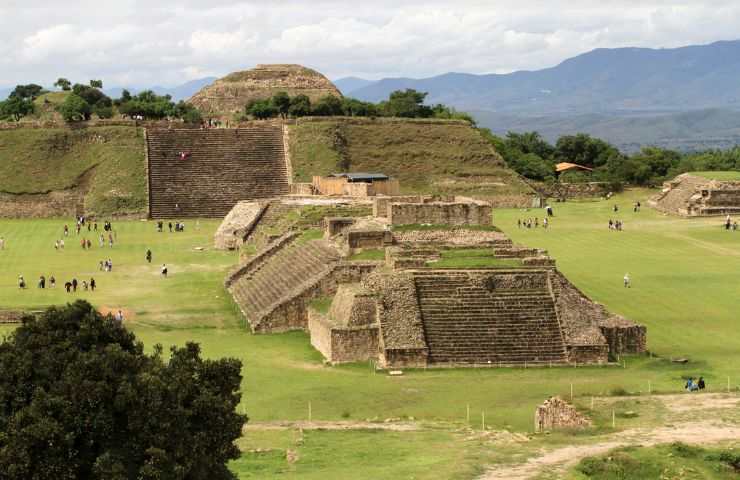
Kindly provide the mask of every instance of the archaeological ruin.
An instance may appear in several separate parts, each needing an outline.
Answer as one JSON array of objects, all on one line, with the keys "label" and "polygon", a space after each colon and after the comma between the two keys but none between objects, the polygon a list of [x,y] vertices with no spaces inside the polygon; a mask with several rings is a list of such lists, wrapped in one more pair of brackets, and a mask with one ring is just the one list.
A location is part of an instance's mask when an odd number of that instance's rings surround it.
[{"label": "archaeological ruin", "polygon": [[[227,217],[214,238],[218,248],[258,247],[256,255],[248,256],[228,274],[225,284],[255,334],[300,330],[309,332],[312,344],[331,364],[372,360],[383,368],[459,366],[513,366],[606,363],[622,354],[646,351],[646,328],[610,312],[584,295],[557,270],[554,260],[543,251],[516,245],[492,225],[491,204],[463,197],[405,196],[367,199],[290,195],[262,202],[241,202]],[[483,263],[472,265],[464,261],[472,258]]]},{"label": "archaeological ruin", "polygon": [[342,96],[338,89],[322,74],[314,70],[299,65],[287,64],[276,64],[274,65],[261,65],[249,70],[238,72],[234,72],[206,87],[192,97],[189,102],[197,107],[201,112],[210,117],[224,117],[243,112],[245,107],[250,101],[268,99],[277,92],[287,92],[291,97],[301,94],[308,96],[312,103],[327,95]]},{"label": "archaeological ruin", "polygon": [[700,176],[687,173],[678,176],[674,179],[664,183],[662,191],[650,200],[650,205],[663,212],[678,215],[691,217],[700,216],[723,215],[735,215],[740,214],[740,181],[729,181],[713,180]]}]

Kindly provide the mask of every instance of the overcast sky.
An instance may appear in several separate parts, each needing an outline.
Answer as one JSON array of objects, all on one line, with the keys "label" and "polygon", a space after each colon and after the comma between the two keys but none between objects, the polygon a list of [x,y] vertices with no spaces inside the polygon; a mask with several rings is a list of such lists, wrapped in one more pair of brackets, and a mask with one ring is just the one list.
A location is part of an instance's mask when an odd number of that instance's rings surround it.
[{"label": "overcast sky", "polygon": [[496,73],[550,67],[567,58],[595,48],[628,46],[669,47],[739,38],[740,1],[659,1],[561,0],[541,1],[477,0],[431,1],[373,0],[360,2],[327,0],[259,1],[201,0],[0,0],[0,86],[32,82],[50,85],[60,75],[77,82],[100,77],[107,86],[170,86],[206,76],[217,76],[263,63],[300,63],[317,69],[333,79],[351,75],[373,79],[390,76],[424,77],[447,72]]}]

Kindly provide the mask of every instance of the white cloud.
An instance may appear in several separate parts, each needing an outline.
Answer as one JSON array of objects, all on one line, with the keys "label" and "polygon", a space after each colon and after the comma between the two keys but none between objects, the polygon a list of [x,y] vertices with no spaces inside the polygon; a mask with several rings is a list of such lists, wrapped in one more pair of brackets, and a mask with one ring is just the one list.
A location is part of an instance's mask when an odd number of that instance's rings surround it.
[{"label": "white cloud", "polygon": [[175,84],[204,75],[221,75],[261,63],[296,62],[317,68],[331,77],[354,75],[375,78],[386,76],[427,76],[450,71],[485,73],[550,67],[569,57],[599,47],[641,46],[646,47],[669,47],[736,38],[736,19],[740,13],[740,5],[730,0],[717,0],[710,2],[654,0],[518,0],[459,0],[455,3],[442,0],[381,0],[360,3],[335,0],[276,0],[272,1],[190,0],[71,0],[61,3],[55,0],[3,0],[0,12],[2,84],[32,82],[49,84],[61,74],[78,81],[102,77],[107,85],[123,84],[130,85]]}]

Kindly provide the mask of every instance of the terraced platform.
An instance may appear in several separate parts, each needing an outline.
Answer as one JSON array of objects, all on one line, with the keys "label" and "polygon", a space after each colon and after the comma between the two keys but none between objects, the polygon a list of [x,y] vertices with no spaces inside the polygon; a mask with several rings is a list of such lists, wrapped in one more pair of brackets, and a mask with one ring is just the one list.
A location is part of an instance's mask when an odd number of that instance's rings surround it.
[{"label": "terraced platform", "polygon": [[269,198],[289,193],[289,183],[285,158],[282,127],[266,125],[256,127],[233,129],[156,129],[147,131],[147,139],[149,174],[149,210],[151,218],[218,217],[224,217],[238,201]]},{"label": "terraced platform", "polygon": [[[504,363],[508,364],[566,362],[566,350],[553,299],[543,281],[543,287],[525,289],[487,288],[480,272],[460,271],[415,271],[414,277],[429,355],[429,363]],[[547,271],[533,271],[529,274],[547,276]]]},{"label": "terraced platform", "polygon": [[[332,268],[340,258],[339,253],[330,243],[322,240],[315,240],[304,243],[294,241],[277,249],[268,257],[233,280],[228,288],[254,331],[268,329],[262,322],[279,308],[287,305],[297,297],[313,287],[331,272]],[[270,332],[303,327],[295,318],[300,316],[288,314],[281,325],[269,325]],[[294,304],[292,308],[299,309]]]}]

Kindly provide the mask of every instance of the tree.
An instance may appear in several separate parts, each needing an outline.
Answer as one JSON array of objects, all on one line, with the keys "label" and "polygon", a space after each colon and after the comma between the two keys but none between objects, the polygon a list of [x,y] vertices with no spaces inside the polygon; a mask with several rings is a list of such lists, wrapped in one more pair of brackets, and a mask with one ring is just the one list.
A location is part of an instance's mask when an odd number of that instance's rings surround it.
[{"label": "tree", "polygon": [[54,84],[54,86],[59,88],[64,91],[70,91],[71,89],[71,83],[68,79],[60,77]]},{"label": "tree", "polygon": [[428,94],[424,92],[419,92],[413,89],[408,89],[404,91],[395,91],[390,94],[389,100],[381,103],[381,108],[387,116],[395,117],[416,118],[430,118],[433,114],[433,110],[428,106],[422,104]]},{"label": "tree", "polygon": [[342,115],[343,112],[342,107],[342,101],[337,97],[333,95],[326,95],[320,99],[314,106],[312,110],[312,114],[319,116],[331,116]]},{"label": "tree", "polygon": [[272,96],[271,101],[274,108],[275,108],[282,118],[287,118],[291,104],[290,98],[286,92],[278,92]]},{"label": "tree", "polygon": [[557,162],[569,162],[593,168],[605,165],[613,157],[620,159],[624,157],[621,154],[615,147],[600,139],[592,137],[589,135],[580,133],[576,135],[571,135],[560,137],[557,142],[555,148],[554,157]]},{"label": "tree", "polygon": [[247,418],[234,411],[240,400],[241,362],[235,359],[203,360],[197,344],[189,343],[183,348],[172,348],[169,361],[162,359],[162,347],[156,346],[152,355],[146,355],[142,343],[110,316],[104,317],[83,300],[62,308],[52,307],[36,319],[28,318],[0,347],[0,441],[0,480],[40,479],[80,479],[101,480],[156,479],[223,480],[236,478],[226,467],[226,462],[240,455],[235,443]]},{"label": "tree", "polygon": [[90,80],[89,84],[91,88],[102,89],[103,87],[103,81],[101,80]]},{"label": "tree", "polygon": [[289,110],[289,114],[294,117],[298,117],[307,116],[311,114],[311,102],[309,97],[303,94],[299,94],[292,98]]},{"label": "tree", "polygon": [[34,112],[34,102],[30,99],[24,99],[17,96],[11,96],[6,101],[0,102],[0,119],[7,119],[15,121],[18,121],[25,116]]},{"label": "tree", "polygon": [[72,88],[72,92],[82,98],[91,106],[111,107],[113,103],[111,99],[98,89],[90,86],[79,84],[75,84]]},{"label": "tree", "polygon": [[66,122],[75,122],[89,119],[92,111],[92,108],[86,100],[80,96],[74,93],[68,95],[62,103],[58,105],[56,109],[61,115]]},{"label": "tree", "polygon": [[352,98],[342,98],[342,114],[348,116],[355,116],[368,117],[377,116],[378,112],[375,104],[369,102],[365,102]]},{"label": "tree", "polygon": [[26,85],[17,85],[14,90],[10,93],[9,98],[19,98],[25,100],[34,100],[46,91],[40,85],[34,84],[28,84]]},{"label": "tree", "polygon": [[270,100],[256,100],[249,103],[246,108],[246,113],[253,116],[255,118],[263,120],[275,117],[278,113],[278,111]]}]

